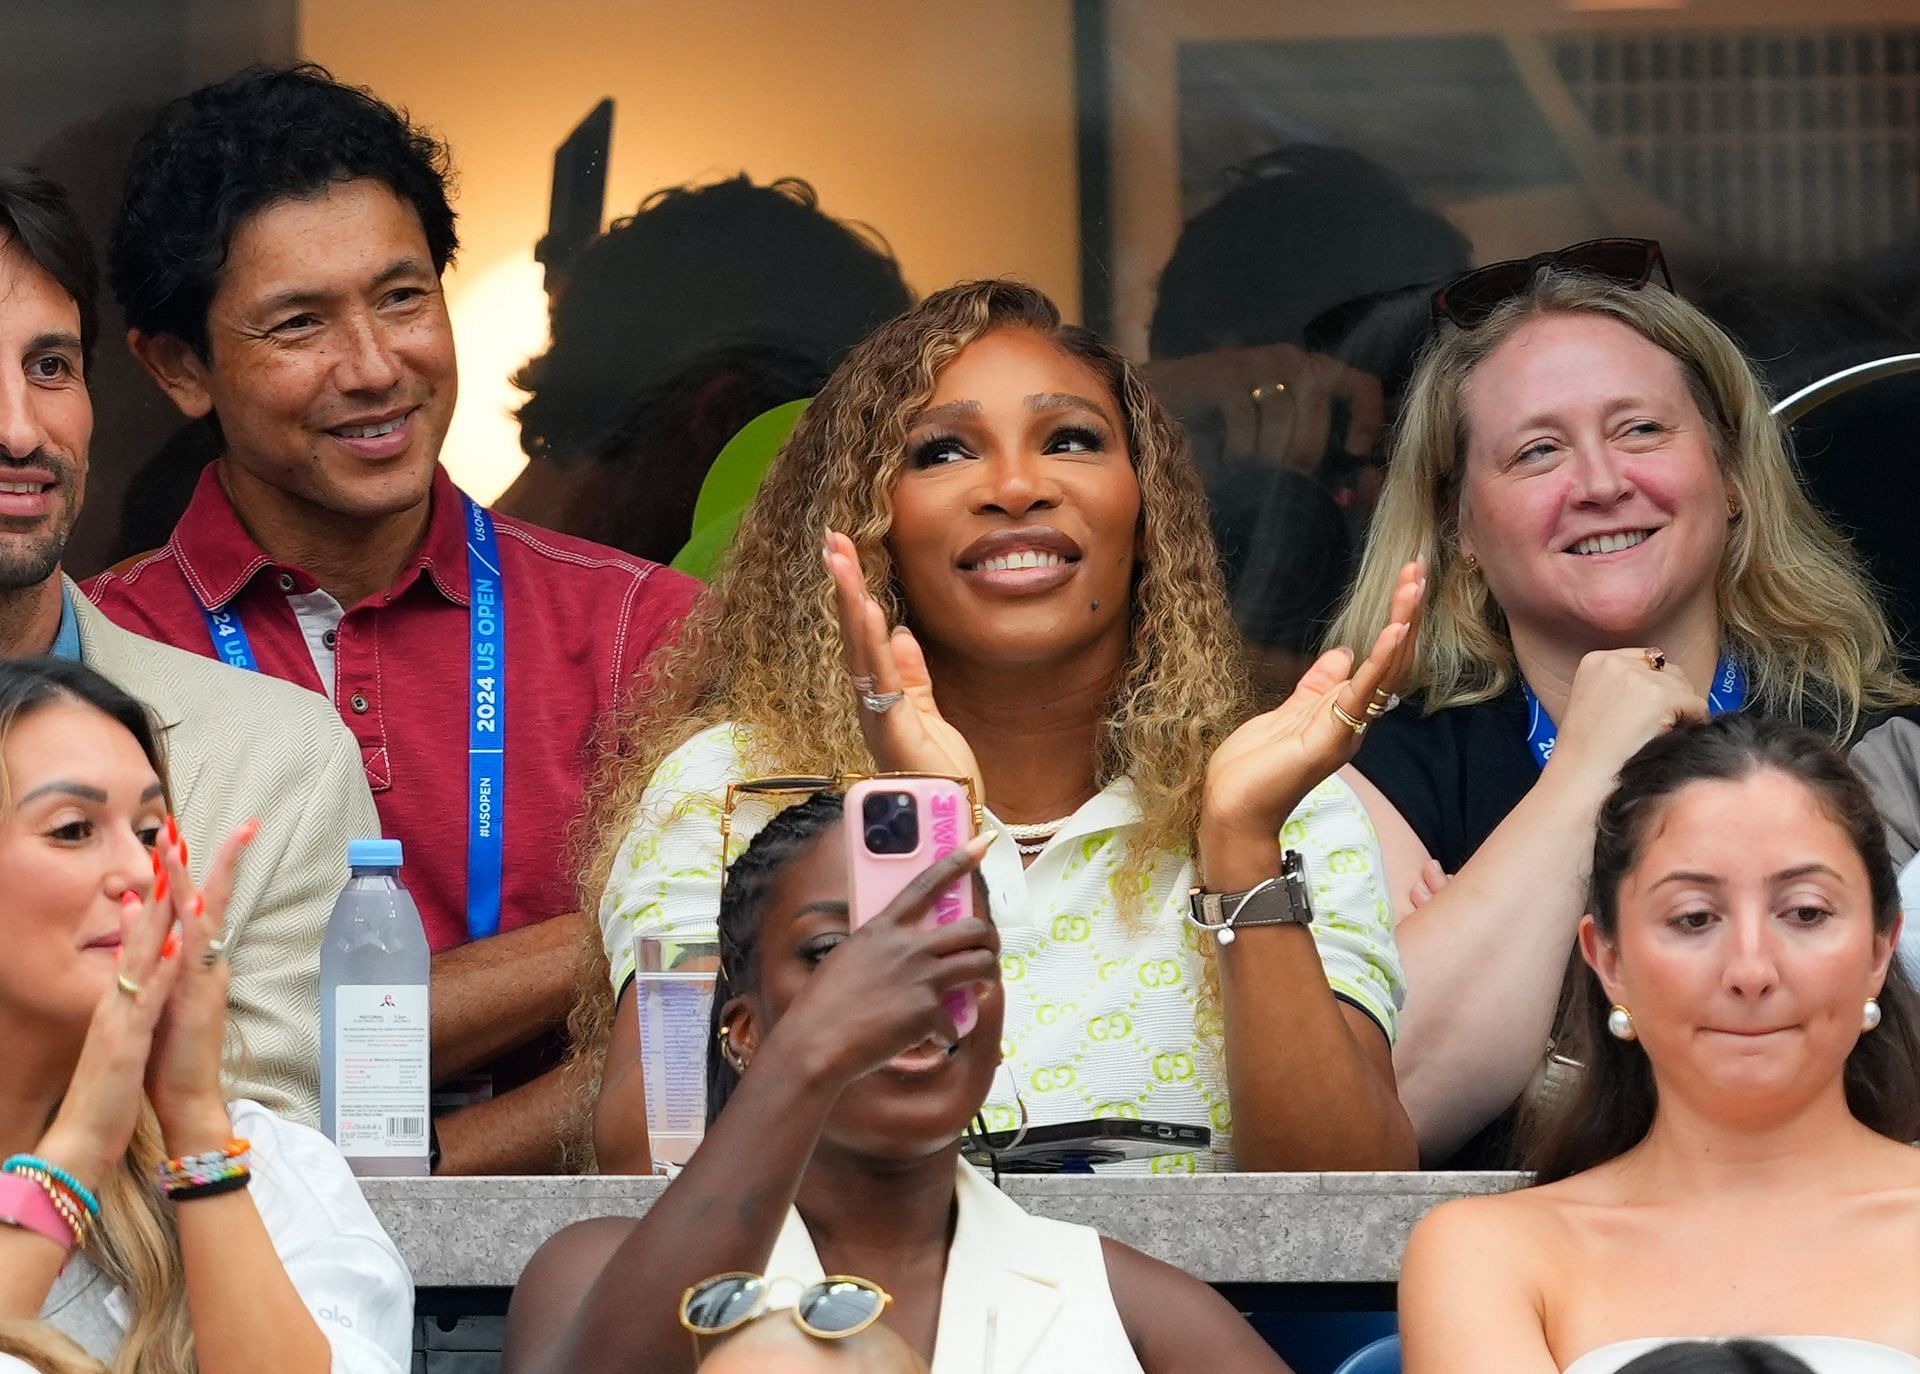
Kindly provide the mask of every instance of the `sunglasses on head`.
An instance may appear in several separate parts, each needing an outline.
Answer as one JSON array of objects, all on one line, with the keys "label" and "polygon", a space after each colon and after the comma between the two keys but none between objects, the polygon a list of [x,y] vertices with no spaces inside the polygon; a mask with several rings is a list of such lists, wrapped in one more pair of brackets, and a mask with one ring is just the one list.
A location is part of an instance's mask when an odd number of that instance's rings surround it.
[{"label": "sunglasses on head", "polygon": [[[771,1293],[776,1284],[799,1284],[800,1280],[770,1278],[757,1274],[737,1272],[712,1276],[685,1291],[680,1308],[680,1323],[693,1337],[697,1363],[700,1355],[699,1338],[722,1336],[748,1324],[768,1310]],[[836,1275],[803,1285],[789,1311],[794,1321],[807,1335],[822,1340],[843,1340],[865,1330],[876,1322],[893,1298],[875,1283],[855,1276]]]},{"label": "sunglasses on head", "polygon": [[1432,295],[1432,316],[1435,327],[1444,319],[1467,331],[1478,327],[1503,303],[1527,291],[1542,268],[1584,272],[1636,290],[1645,287],[1657,269],[1669,293],[1675,289],[1659,242],[1636,238],[1600,238],[1523,259],[1507,260],[1477,268],[1451,280]]}]

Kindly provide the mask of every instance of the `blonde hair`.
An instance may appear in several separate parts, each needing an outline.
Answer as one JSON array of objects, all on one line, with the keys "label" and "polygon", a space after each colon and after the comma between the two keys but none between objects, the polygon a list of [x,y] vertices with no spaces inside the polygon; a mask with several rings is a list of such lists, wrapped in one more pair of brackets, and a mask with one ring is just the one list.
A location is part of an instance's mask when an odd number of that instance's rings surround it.
[{"label": "blonde hair", "polygon": [[23,1361],[41,1374],[105,1374],[104,1367],[62,1332],[38,1320],[16,1317],[0,1318],[0,1354]]},{"label": "blonde hair", "polygon": [[[158,1123],[143,1093],[134,1134],[120,1164],[100,1185],[101,1219],[84,1252],[103,1276],[127,1295],[131,1318],[110,1368],[111,1374],[198,1374],[176,1227],[157,1185],[157,1166],[167,1157]],[[49,705],[71,701],[98,711],[125,727],[140,745],[171,803],[164,744],[144,707],[101,676],[81,666],[53,659],[0,663],[0,744],[25,720]],[[12,806],[11,780],[0,766],[0,813]]]},{"label": "blonde hair", "polygon": [[1819,514],[1803,490],[1783,430],[1771,415],[1766,387],[1733,341],[1702,312],[1675,294],[1657,288],[1633,289],[1578,273],[1542,271],[1527,291],[1502,304],[1475,330],[1444,325],[1420,356],[1398,423],[1389,470],[1356,581],[1328,636],[1328,643],[1367,647],[1386,624],[1398,571],[1410,559],[1427,561],[1430,587],[1409,690],[1421,692],[1428,711],[1496,698],[1513,684],[1517,670],[1505,618],[1484,580],[1467,567],[1459,552],[1460,497],[1468,438],[1464,389],[1474,370],[1529,320],[1553,313],[1591,314],[1624,324],[1675,358],[1710,432],[1716,460],[1738,506],[1716,581],[1723,638],[1746,665],[1754,706],[1769,715],[1827,730],[1838,742],[1849,738],[1863,710],[1908,705],[1920,697],[1899,669],[1894,639],[1866,572],[1845,539]]},{"label": "blonde hair", "polygon": [[[597,910],[618,850],[638,817],[649,780],[664,758],[695,735],[719,723],[738,723],[762,753],[754,765],[767,772],[832,774],[871,768],[845,671],[832,584],[821,554],[827,528],[847,534],[858,548],[870,590],[892,623],[913,623],[887,551],[892,489],[906,463],[908,426],[934,395],[939,374],[964,348],[996,329],[1028,329],[1046,337],[1103,377],[1121,413],[1141,496],[1140,558],[1131,602],[1129,651],[1110,702],[1094,765],[1099,785],[1130,777],[1142,819],[1125,851],[1117,892],[1137,912],[1142,878],[1159,853],[1189,846],[1198,823],[1206,763],[1213,750],[1250,711],[1250,694],[1200,485],[1178,426],[1124,356],[1084,329],[1064,324],[1051,300],[1025,283],[995,278],[948,287],[880,328],[853,351],[829,379],[776,460],[716,579],[656,667],[651,692],[624,713],[592,794],[590,831],[595,847],[583,877],[584,909]],[[599,931],[590,922],[581,994],[570,1027],[575,1046],[597,1055],[611,1017],[612,997]]]}]

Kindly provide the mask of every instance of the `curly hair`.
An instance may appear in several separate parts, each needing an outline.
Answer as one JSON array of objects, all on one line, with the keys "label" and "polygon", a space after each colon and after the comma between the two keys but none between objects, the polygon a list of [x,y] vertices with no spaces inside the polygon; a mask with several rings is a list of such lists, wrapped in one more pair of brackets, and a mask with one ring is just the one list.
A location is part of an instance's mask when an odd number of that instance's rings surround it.
[{"label": "curly hair", "polygon": [[317,64],[254,67],[170,102],[133,150],[121,206],[111,231],[107,253],[109,282],[131,329],[181,338],[205,361],[209,347],[207,314],[235,234],[252,214],[279,201],[315,196],[337,183],[361,179],[379,180],[416,210],[436,272],[443,272],[458,248],[455,217],[449,198],[450,167],[445,146],[365,89],[343,85]]},{"label": "curly hair", "polygon": [[793,177],[758,186],[742,174],[704,186],[662,188],[588,245],[569,270],[567,286],[553,306],[550,348],[521,368],[512,381],[530,396],[515,413],[527,456],[567,464],[617,445],[612,437],[638,394],[657,387],[692,357],[743,343],[778,347],[810,358],[824,378],[870,330],[910,307],[914,299],[888,246],[873,229],[823,213],[812,185]]},{"label": "curly hair", "polygon": [[1579,272],[1541,271],[1527,291],[1500,306],[1475,330],[1444,324],[1421,357],[1399,420],[1388,474],[1353,590],[1328,635],[1328,644],[1369,645],[1387,622],[1397,572],[1409,559],[1426,559],[1431,584],[1409,690],[1423,693],[1427,711],[1496,698],[1512,686],[1517,670],[1505,617],[1482,578],[1472,574],[1459,553],[1460,506],[1468,438],[1464,390],[1474,370],[1528,321],[1550,313],[1588,314],[1620,322],[1676,358],[1709,431],[1720,471],[1739,502],[1718,574],[1718,604],[1725,637],[1748,666],[1756,709],[1848,738],[1862,710],[1912,705],[1920,696],[1901,673],[1891,631],[1859,558],[1807,498],[1761,379],[1733,341],[1695,306],[1659,288],[1632,289]]},{"label": "curly hair", "polygon": [[[1824,815],[1844,832],[1867,872],[1875,933],[1890,936],[1901,917],[1900,895],[1883,825],[1865,784],[1825,738],[1799,727],[1740,713],[1683,725],[1652,739],[1621,769],[1618,786],[1599,810],[1587,907],[1607,941],[1618,940],[1620,886],[1637,866],[1677,794],[1696,780],[1738,781],[1763,771],[1777,772],[1804,785]],[[1570,1092],[1530,1104],[1521,1126],[1524,1161],[1542,1183],[1564,1178],[1619,1156],[1643,1139],[1654,1123],[1658,1097],[1652,1068],[1642,1047],[1613,1038],[1606,1028],[1610,1005],[1596,974],[1583,968],[1578,974],[1555,1040],[1585,1069]],[[1877,998],[1883,1013],[1879,1028],[1860,1037],[1844,1066],[1845,1097],[1855,1117],[1871,1129],[1904,1144],[1920,1136],[1920,994],[1901,960],[1895,957]]]},{"label": "curly hair", "polygon": [[[937,377],[964,348],[996,329],[1027,329],[1043,335],[1101,375],[1119,406],[1141,494],[1141,554],[1131,601],[1129,651],[1110,698],[1094,765],[1098,785],[1129,777],[1142,820],[1129,839],[1117,885],[1123,918],[1138,913],[1140,876],[1161,853],[1189,848],[1198,824],[1206,764],[1212,752],[1251,711],[1251,698],[1202,493],[1178,426],[1124,356],[1084,328],[1064,324],[1052,301],[1024,282],[992,278],[948,287],[875,331],[830,378],[774,464],[714,584],[658,663],[651,693],[625,711],[591,794],[589,833],[595,846],[584,875],[583,910],[597,910],[622,839],[639,817],[649,779],[662,760],[693,736],[724,721],[743,727],[763,772],[836,774],[872,767],[844,671],[833,585],[820,556],[827,528],[847,534],[857,547],[871,593],[892,623],[914,623],[887,550],[892,490],[906,462],[909,424],[935,393]],[[611,1007],[604,948],[593,930],[586,957],[600,972],[572,1020],[575,1045],[601,1046]]]}]

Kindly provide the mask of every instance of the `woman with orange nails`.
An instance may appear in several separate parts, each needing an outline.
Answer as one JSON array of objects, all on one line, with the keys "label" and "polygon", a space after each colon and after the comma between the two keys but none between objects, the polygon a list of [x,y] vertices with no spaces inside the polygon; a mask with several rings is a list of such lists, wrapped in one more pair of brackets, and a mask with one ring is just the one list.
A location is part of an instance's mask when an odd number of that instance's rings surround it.
[{"label": "woman with orange nails", "polygon": [[252,821],[226,840],[199,888],[168,802],[160,745],[142,706],[78,663],[45,659],[0,663],[0,944],[8,951],[0,966],[0,1175],[0,1318],[41,1317],[115,1370],[157,1374],[250,1374],[270,1349],[276,1369],[313,1374],[398,1374],[410,1361],[412,1285],[405,1264],[362,1198],[343,1160],[326,1139],[247,1100],[227,1101],[220,1080],[229,976],[220,937],[237,864],[258,828]]}]

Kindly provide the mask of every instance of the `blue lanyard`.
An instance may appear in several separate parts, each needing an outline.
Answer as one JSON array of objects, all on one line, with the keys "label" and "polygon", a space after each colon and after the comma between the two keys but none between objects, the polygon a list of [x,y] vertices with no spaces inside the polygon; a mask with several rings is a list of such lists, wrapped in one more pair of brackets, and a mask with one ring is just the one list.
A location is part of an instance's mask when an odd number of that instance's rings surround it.
[{"label": "blue lanyard", "polygon": [[[1742,663],[1733,656],[1722,654],[1707,698],[1710,714],[1714,716],[1740,710],[1746,703],[1748,692],[1747,674]],[[1539,766],[1543,769],[1550,760],[1557,740],[1557,727],[1531,688],[1523,679],[1522,687],[1529,710],[1528,729],[1528,744]]]},{"label": "blue lanyard", "polygon": [[[478,940],[498,933],[501,918],[504,853],[504,753],[506,709],[504,587],[493,520],[489,512],[463,494],[466,513],[470,627],[468,857],[467,925],[470,939]],[[197,601],[219,658],[228,664],[251,672],[260,670],[246,630],[235,609],[211,610]]]}]

